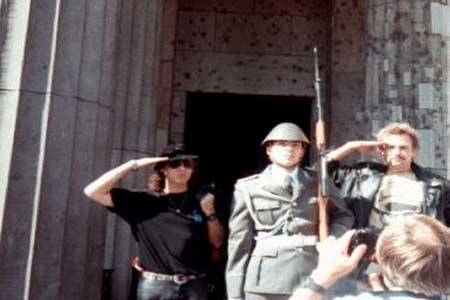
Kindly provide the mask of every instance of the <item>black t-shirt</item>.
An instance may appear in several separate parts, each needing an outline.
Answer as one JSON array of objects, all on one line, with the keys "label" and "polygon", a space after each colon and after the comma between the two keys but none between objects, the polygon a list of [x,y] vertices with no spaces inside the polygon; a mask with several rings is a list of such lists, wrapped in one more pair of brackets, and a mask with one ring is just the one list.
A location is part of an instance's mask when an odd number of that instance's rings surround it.
[{"label": "black t-shirt", "polygon": [[134,191],[118,188],[111,189],[111,194],[114,205],[110,210],[120,216],[130,225],[135,238],[138,243],[139,254],[141,265],[147,270],[158,273],[167,274],[188,274],[205,273],[208,267],[210,247],[207,237],[207,229],[206,220],[198,201],[192,193],[170,194],[159,194],[143,191]]}]

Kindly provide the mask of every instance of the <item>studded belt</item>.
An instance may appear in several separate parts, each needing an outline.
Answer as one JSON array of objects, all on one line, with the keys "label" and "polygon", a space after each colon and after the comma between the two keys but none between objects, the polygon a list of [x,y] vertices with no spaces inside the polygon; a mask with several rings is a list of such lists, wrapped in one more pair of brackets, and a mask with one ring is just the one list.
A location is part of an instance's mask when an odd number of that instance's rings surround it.
[{"label": "studded belt", "polygon": [[186,283],[192,280],[198,279],[203,277],[207,275],[205,274],[188,274],[190,275],[182,274],[178,274],[170,275],[157,273],[148,271],[144,269],[143,269],[141,265],[139,265],[139,261],[138,257],[135,257],[131,262],[132,267],[140,273],[143,277],[151,279],[158,281],[171,281],[179,285],[185,284]]}]

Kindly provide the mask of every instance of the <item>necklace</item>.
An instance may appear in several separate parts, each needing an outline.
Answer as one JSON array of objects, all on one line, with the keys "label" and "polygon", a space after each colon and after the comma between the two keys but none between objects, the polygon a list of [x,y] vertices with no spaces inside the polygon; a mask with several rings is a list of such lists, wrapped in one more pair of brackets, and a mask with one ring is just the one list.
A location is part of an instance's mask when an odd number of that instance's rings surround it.
[{"label": "necklace", "polygon": [[[180,214],[186,202],[187,196],[188,196],[188,192],[183,193],[185,194],[181,197],[181,193],[179,194],[175,194],[178,196],[175,198],[182,198],[181,199],[181,202],[178,207],[176,203],[170,194],[166,194],[167,197],[169,201],[170,205],[175,211],[176,213]],[[172,195],[174,195],[173,193]]]}]

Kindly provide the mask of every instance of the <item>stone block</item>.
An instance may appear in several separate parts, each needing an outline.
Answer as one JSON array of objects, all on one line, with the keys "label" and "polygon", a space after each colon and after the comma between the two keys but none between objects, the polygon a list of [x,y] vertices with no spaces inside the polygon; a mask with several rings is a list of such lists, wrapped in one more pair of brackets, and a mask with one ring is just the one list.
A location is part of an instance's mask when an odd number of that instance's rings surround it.
[{"label": "stone block", "polygon": [[394,122],[399,122],[403,121],[402,106],[397,105],[393,105],[390,107],[391,113],[391,120]]},{"label": "stone block", "polygon": [[100,88],[99,101],[102,105],[110,107],[114,105],[114,95],[115,87],[114,80],[116,78],[116,65],[118,62],[117,50],[119,46],[119,42],[117,38],[117,30],[118,26],[117,15],[119,15],[120,5],[119,0],[109,0],[105,8],[105,17],[104,22],[105,22],[103,35],[102,52],[102,76]]},{"label": "stone block", "polygon": [[125,125],[126,108],[128,99],[128,85],[131,72],[131,67],[130,65],[132,49],[131,43],[132,31],[132,21],[129,16],[133,15],[133,1],[126,1],[122,3],[120,11],[120,21],[118,28],[117,42],[119,46],[117,50],[117,63],[115,67],[115,78],[114,97],[113,134],[113,148],[123,148],[123,132]]},{"label": "stone block", "polygon": [[6,197],[0,200],[5,203],[2,218],[2,243],[0,243],[0,258],[2,262],[0,269],[0,284],[2,288],[2,298],[9,299],[26,298],[28,289],[24,287],[29,270],[28,261],[30,253],[30,242],[34,237],[33,226],[35,207],[35,197],[36,187],[41,183],[38,174],[38,169],[42,159],[40,155],[42,151],[41,145],[43,141],[41,132],[44,118],[43,113],[46,104],[45,95],[24,92],[19,96],[20,98],[14,130],[14,141],[11,162],[11,169],[9,170]]},{"label": "stone block", "polygon": [[54,95],[51,100],[48,115],[43,119],[46,124],[46,131],[45,152],[42,156],[42,169],[38,175],[40,179],[40,189],[34,204],[36,209],[34,232],[33,262],[30,283],[30,298],[41,298],[46,297],[59,298],[60,269],[62,265],[64,239],[65,233],[66,212],[69,198],[69,191],[72,184],[71,172],[74,155],[74,141],[77,107],[77,99]]},{"label": "stone block", "polygon": [[360,2],[356,3],[353,1],[345,0],[341,0],[335,2],[335,13],[333,18],[332,41],[332,67],[335,72],[363,72],[365,67],[365,53],[363,44],[365,40],[365,6]]},{"label": "stone block", "polygon": [[[97,136],[97,123],[101,108],[94,103],[79,101],[77,107],[76,121],[74,130],[72,160],[75,162],[70,169],[66,171],[70,177],[70,185],[68,189],[64,236],[62,244],[66,259],[61,262],[61,278],[60,299],[83,298],[84,294],[84,289],[79,289],[82,284],[84,275],[90,268],[90,262],[92,258],[86,256],[88,246],[90,242],[90,238],[88,232],[90,202],[81,192],[86,185],[94,179],[92,175],[96,158],[95,145],[98,142],[103,141],[104,137]],[[74,286],[74,282],[79,283]]]},{"label": "stone block", "polygon": [[326,15],[329,13],[330,7],[328,1],[321,1],[299,0],[288,0],[284,1],[272,0],[255,0],[255,12],[262,14],[287,15],[305,16],[312,17],[318,17]]},{"label": "stone block", "polygon": [[434,130],[428,129],[418,129],[417,131],[421,146],[417,161],[422,166],[431,168],[435,167],[435,160],[436,152],[435,154],[436,136]]},{"label": "stone block", "polygon": [[213,11],[215,8],[215,2],[218,0],[179,0],[178,2],[178,6],[180,10],[185,10],[208,11]]},{"label": "stone block", "polygon": [[291,26],[292,28],[292,20],[290,17],[274,16],[252,15],[223,14],[218,14],[217,19],[216,47],[218,51],[228,52],[251,53],[268,53],[287,54],[291,53],[292,41]]},{"label": "stone block", "polygon": [[254,9],[254,0],[215,0],[214,3],[215,7],[214,7],[216,11],[226,13],[251,13]]},{"label": "stone block", "polygon": [[[18,105],[19,105],[19,91],[8,91],[0,91],[0,157],[3,157],[0,161],[0,199],[5,199],[6,192],[12,152],[13,150],[14,136]],[[1,234],[1,229],[4,201],[0,201],[0,232]]]},{"label": "stone block", "polygon": [[288,42],[292,48],[291,54],[296,55],[305,55],[309,56],[312,55],[313,47],[316,46],[319,54],[325,55],[327,52],[327,46],[328,25],[329,20],[325,18],[311,18],[294,16],[292,17],[293,21],[291,40]]},{"label": "stone block", "polygon": [[80,76],[80,67],[83,50],[84,31],[80,29],[80,25],[84,26],[86,12],[85,9],[85,1],[67,1],[61,8],[59,15],[58,37],[54,43],[57,43],[55,53],[53,77],[52,88],[54,93],[74,97],[78,96]]},{"label": "stone block", "polygon": [[185,124],[186,104],[186,93],[184,92],[178,92],[174,94],[174,95],[172,103],[171,122],[171,128],[170,132],[171,136],[171,140],[173,140],[174,134],[175,133],[177,133],[183,136]]},{"label": "stone block", "polygon": [[158,117],[157,125],[158,123],[158,128],[164,128],[168,129],[170,126],[170,116],[172,96],[173,80],[173,69],[174,65],[173,62],[162,62],[161,65],[159,93],[158,114],[157,119]]},{"label": "stone block", "polygon": [[179,1],[180,10],[186,10],[209,11],[213,11],[227,13],[249,13],[253,11],[254,1],[252,0],[183,0]]},{"label": "stone block", "polygon": [[169,141],[169,129],[165,128],[158,128],[156,132],[156,142],[155,153],[157,153],[159,155],[162,151],[163,148],[168,145]]},{"label": "stone block", "polygon": [[[26,52],[26,48],[29,44],[28,36],[30,33],[29,23],[30,7],[31,6],[29,1],[17,1],[19,2],[9,3],[8,4],[0,2],[0,9],[2,16],[2,27],[0,32],[2,41],[1,50],[1,57],[0,61],[1,65],[1,71],[0,90],[16,90],[20,89],[22,82],[22,74],[23,70],[20,66],[24,60],[24,55]],[[44,50],[40,53],[46,53]],[[3,3],[5,7],[1,7]],[[50,36],[48,32],[46,36]]]},{"label": "stone block", "polygon": [[[138,116],[139,121],[138,130],[138,134],[137,149],[139,152],[146,153],[152,152],[154,150],[155,142],[155,135],[158,119],[159,110],[158,112],[159,104],[158,99],[154,95],[159,94],[153,90],[157,87],[153,85],[148,87],[147,93],[141,93]],[[167,84],[171,84],[171,81],[167,83]],[[147,67],[143,69],[147,70]]]},{"label": "stone block", "polygon": [[433,108],[434,100],[434,89],[432,84],[430,83],[422,83],[418,85],[418,93],[419,107],[417,108],[424,109],[429,109]]},{"label": "stone block", "polygon": [[[9,51],[2,51],[2,56],[6,53],[6,57],[2,57],[2,64],[6,64],[6,71],[1,73],[6,75],[0,82],[2,82],[9,77],[18,75],[22,71],[22,77],[15,83],[20,84],[20,88],[26,90],[39,91],[43,93],[48,92],[49,82],[54,66],[52,62],[55,54],[54,47],[57,42],[54,33],[57,29],[55,27],[54,17],[48,17],[57,15],[55,2],[42,2],[41,4],[33,3],[30,8],[28,20],[22,20],[22,24],[16,24],[11,27],[15,31],[10,32],[16,48],[21,47],[20,43],[25,43],[21,36],[20,30],[26,27],[27,31],[26,42],[26,49],[15,48],[13,52],[15,57],[9,57]],[[16,9],[23,9],[24,14],[27,10],[24,2]],[[7,68],[10,63],[15,64],[12,69]],[[7,45],[2,49],[9,49]],[[24,54],[24,59],[19,57]]]},{"label": "stone block", "polygon": [[450,35],[450,6],[445,5],[438,3],[431,3],[431,32],[436,34],[440,34],[449,37]]},{"label": "stone block", "polygon": [[223,92],[257,94],[282,95],[315,96],[313,77],[313,65],[310,57],[279,56],[271,55],[244,55],[220,53],[202,53],[182,51],[178,52],[175,79],[175,90],[185,91]]},{"label": "stone block", "polygon": [[176,40],[177,49],[196,50],[212,50],[214,45],[215,15],[216,14],[207,12],[187,12],[181,11],[178,15],[178,20]]},{"label": "stone block", "polygon": [[177,0],[168,0],[163,2],[163,10],[161,30],[161,51],[160,55],[162,60],[173,60],[174,56],[176,37],[177,27],[178,9]]},{"label": "stone block", "polygon": [[80,98],[90,101],[98,101],[100,83],[102,75],[102,61],[104,21],[104,0],[99,1],[86,1],[85,28],[82,44],[83,45],[82,50],[79,85],[78,92]]}]

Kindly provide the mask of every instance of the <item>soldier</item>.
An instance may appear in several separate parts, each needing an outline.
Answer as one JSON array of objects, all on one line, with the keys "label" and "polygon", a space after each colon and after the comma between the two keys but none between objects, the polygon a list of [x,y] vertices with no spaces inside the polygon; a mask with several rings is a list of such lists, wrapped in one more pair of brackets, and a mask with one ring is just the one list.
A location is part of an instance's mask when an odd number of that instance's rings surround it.
[{"label": "soldier", "polygon": [[[236,182],[229,224],[228,257],[226,272],[228,299],[262,300],[267,299],[276,300],[289,298],[300,279],[305,278],[312,271],[317,261],[315,246],[317,239],[316,193],[317,189],[316,174],[312,169],[300,167],[300,164],[305,154],[309,141],[301,129],[294,123],[281,123],[272,129],[262,142],[271,163],[262,173],[242,179]],[[350,213],[332,201],[329,202],[330,230],[333,235],[340,235],[352,226],[353,219]]]}]

